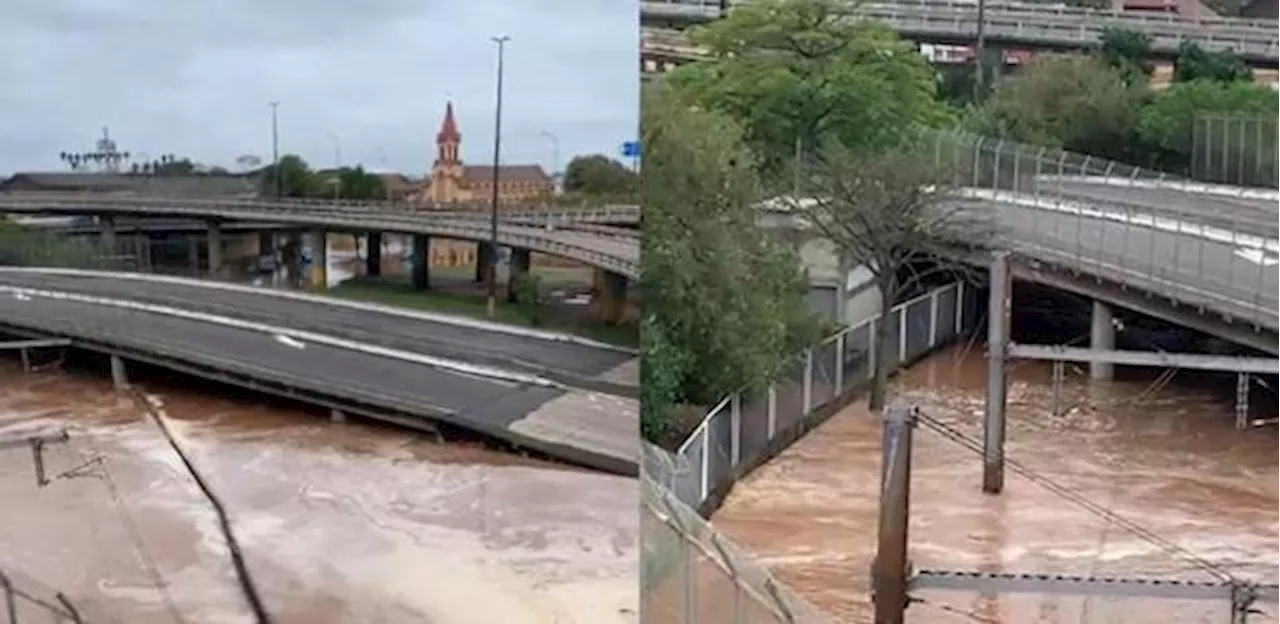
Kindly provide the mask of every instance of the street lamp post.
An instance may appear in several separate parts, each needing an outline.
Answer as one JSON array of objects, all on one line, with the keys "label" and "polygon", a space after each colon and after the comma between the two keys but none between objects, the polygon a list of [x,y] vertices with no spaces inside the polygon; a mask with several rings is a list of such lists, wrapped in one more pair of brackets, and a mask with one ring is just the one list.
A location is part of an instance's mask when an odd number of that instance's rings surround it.
[{"label": "street lamp post", "polygon": [[497,251],[498,227],[499,180],[500,160],[502,102],[503,82],[503,70],[505,45],[511,38],[505,35],[490,38],[498,47],[496,94],[495,126],[490,223],[490,240],[487,261],[488,266],[487,311],[490,318],[496,317],[496,284],[498,255]]},{"label": "street lamp post", "polygon": [[278,129],[278,113],[279,101],[272,101],[269,103],[271,110],[272,157],[273,161],[273,173],[276,199],[282,198],[282,177],[279,170]]}]

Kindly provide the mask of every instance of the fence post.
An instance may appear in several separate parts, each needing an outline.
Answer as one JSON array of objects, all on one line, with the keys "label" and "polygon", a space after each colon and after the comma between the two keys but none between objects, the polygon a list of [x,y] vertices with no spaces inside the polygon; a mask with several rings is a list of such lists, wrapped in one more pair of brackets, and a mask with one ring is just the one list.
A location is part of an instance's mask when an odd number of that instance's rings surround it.
[{"label": "fence post", "polygon": [[802,398],[802,415],[807,416],[811,408],[812,394],[813,348],[806,349],[805,356],[805,362],[802,386],[803,391]]},{"label": "fence post", "polygon": [[929,323],[928,346],[931,350],[936,345],[938,324],[938,306],[940,289],[935,289],[930,295],[930,318]]},{"label": "fence post", "polygon": [[847,330],[838,335],[836,339],[835,378],[834,384],[835,386],[833,397],[838,397],[842,394],[843,386],[843,373],[845,358],[844,359],[846,337],[848,333]]},{"label": "fence post", "polygon": [[740,460],[741,452],[741,392],[735,392],[730,398],[731,438],[731,466],[736,468]]},{"label": "fence post", "polygon": [[700,465],[700,492],[698,504],[700,504],[706,500],[709,494],[709,464],[710,446],[709,441],[710,427],[704,427],[701,433],[702,437]]},{"label": "fence post", "polygon": [[777,393],[774,384],[770,383],[768,387],[767,396],[767,436],[771,442],[776,433],[777,417]]},{"label": "fence post", "polygon": [[877,547],[872,573],[873,599],[876,624],[902,624],[908,604],[907,586],[909,565],[907,555],[910,511],[910,478],[914,427],[916,419],[915,409],[904,404],[896,403],[887,407],[883,414],[881,479]]},{"label": "fence post", "polygon": [[963,310],[965,290],[963,280],[956,283],[956,290],[954,314],[954,332],[955,336],[961,336],[963,329]]},{"label": "fence post", "polygon": [[907,361],[907,316],[908,305],[903,305],[898,310],[898,362],[894,365],[901,365]]}]

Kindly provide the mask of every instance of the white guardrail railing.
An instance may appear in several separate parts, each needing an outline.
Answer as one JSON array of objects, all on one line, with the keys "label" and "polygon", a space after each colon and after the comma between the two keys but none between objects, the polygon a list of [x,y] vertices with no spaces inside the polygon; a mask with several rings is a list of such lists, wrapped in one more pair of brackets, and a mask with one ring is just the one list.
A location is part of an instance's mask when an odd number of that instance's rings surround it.
[{"label": "white guardrail railing", "polygon": [[[878,314],[842,330],[800,353],[785,374],[763,388],[743,388],[720,401],[676,450],[674,465],[645,462],[648,477],[664,485],[686,504],[698,509],[712,493],[737,478],[742,467],[753,462],[770,447],[778,436],[789,432],[795,425],[843,395],[846,390],[871,379],[877,354],[875,339],[880,321]],[[976,290],[960,282],[925,293],[891,308],[889,335],[894,337],[890,356],[894,367],[908,364],[972,328],[976,318]]]},{"label": "white guardrail railing", "polygon": [[[1248,58],[1276,61],[1278,57],[1278,23],[1273,20],[1246,20],[1226,18],[1183,19],[1172,15],[1158,15],[1024,4],[991,3],[986,6],[984,20],[988,37],[1055,46],[1063,45],[1075,47],[1094,44],[1106,28],[1120,28],[1141,32],[1151,37],[1153,49],[1166,53],[1175,51],[1186,40],[1211,49],[1229,48]],[[855,15],[882,22],[899,32],[943,38],[969,38],[976,35],[977,13],[976,3],[931,0],[927,1],[882,2],[859,4],[854,9]],[[719,2],[712,0],[689,0],[681,1],[643,0],[642,15],[655,18],[706,20],[718,18],[721,12]],[[649,49],[655,54],[674,49],[659,46]]]}]

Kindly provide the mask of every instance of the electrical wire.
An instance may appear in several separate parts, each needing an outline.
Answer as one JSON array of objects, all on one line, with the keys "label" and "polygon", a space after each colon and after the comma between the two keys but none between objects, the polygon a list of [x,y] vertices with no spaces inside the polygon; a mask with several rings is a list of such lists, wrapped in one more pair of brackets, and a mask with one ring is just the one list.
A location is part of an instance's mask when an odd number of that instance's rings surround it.
[{"label": "electrical wire", "polygon": [[[1058,484],[1006,456],[1003,462],[1011,471],[1062,498],[1077,505],[1099,517],[1128,531],[1172,555],[1179,557],[1225,582],[1238,583],[1238,579],[1223,568],[1117,514],[1065,487]],[[927,414],[919,412],[919,421],[940,435],[980,455],[984,454],[981,442]]]}]

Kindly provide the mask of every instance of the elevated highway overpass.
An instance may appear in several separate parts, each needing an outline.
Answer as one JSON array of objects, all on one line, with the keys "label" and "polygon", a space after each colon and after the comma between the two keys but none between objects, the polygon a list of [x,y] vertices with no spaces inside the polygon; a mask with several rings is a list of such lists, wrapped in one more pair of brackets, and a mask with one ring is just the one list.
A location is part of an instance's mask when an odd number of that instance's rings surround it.
[{"label": "elevated highway overpass", "polygon": [[635,474],[636,388],[634,352],[580,339],[443,316],[242,286],[149,275],[9,268],[0,270],[0,333],[21,337],[70,339],[73,346],[318,405],[345,414],[359,415],[436,433],[441,423],[589,467],[624,474]]},{"label": "elevated highway overpass", "polygon": [[[217,229],[225,221],[283,224],[295,227],[351,232],[391,232],[443,237],[487,243],[491,237],[487,214],[476,211],[412,211],[402,204],[240,199],[191,199],[39,193],[0,193],[0,213],[31,215],[84,215],[170,219],[198,219]],[[639,235],[616,229],[605,232],[558,229],[557,225],[590,224],[597,225],[639,223],[639,207],[621,206],[553,211],[504,212],[498,228],[497,244],[567,258],[631,279],[639,276]]]},{"label": "elevated highway overpass", "polygon": [[[1207,50],[1231,49],[1250,65],[1274,69],[1280,62],[1280,38],[1277,21],[1224,18],[1208,18],[1192,21],[1169,15],[1155,15],[1022,3],[991,2],[985,6],[985,36],[991,45],[1050,50],[1076,50],[1096,47],[1102,33],[1110,27],[1142,32],[1152,38],[1152,53],[1165,58],[1173,58],[1182,42],[1194,43]],[[977,37],[977,2],[958,2],[954,0],[903,0],[896,2],[852,3],[852,13],[858,17],[880,22],[909,39],[925,43],[968,45]],[[641,4],[642,24],[652,27],[678,28],[685,25],[717,19],[723,14],[722,4],[730,6],[739,2],[712,0],[644,0]],[[668,50],[651,47],[647,53],[660,56]]]}]

